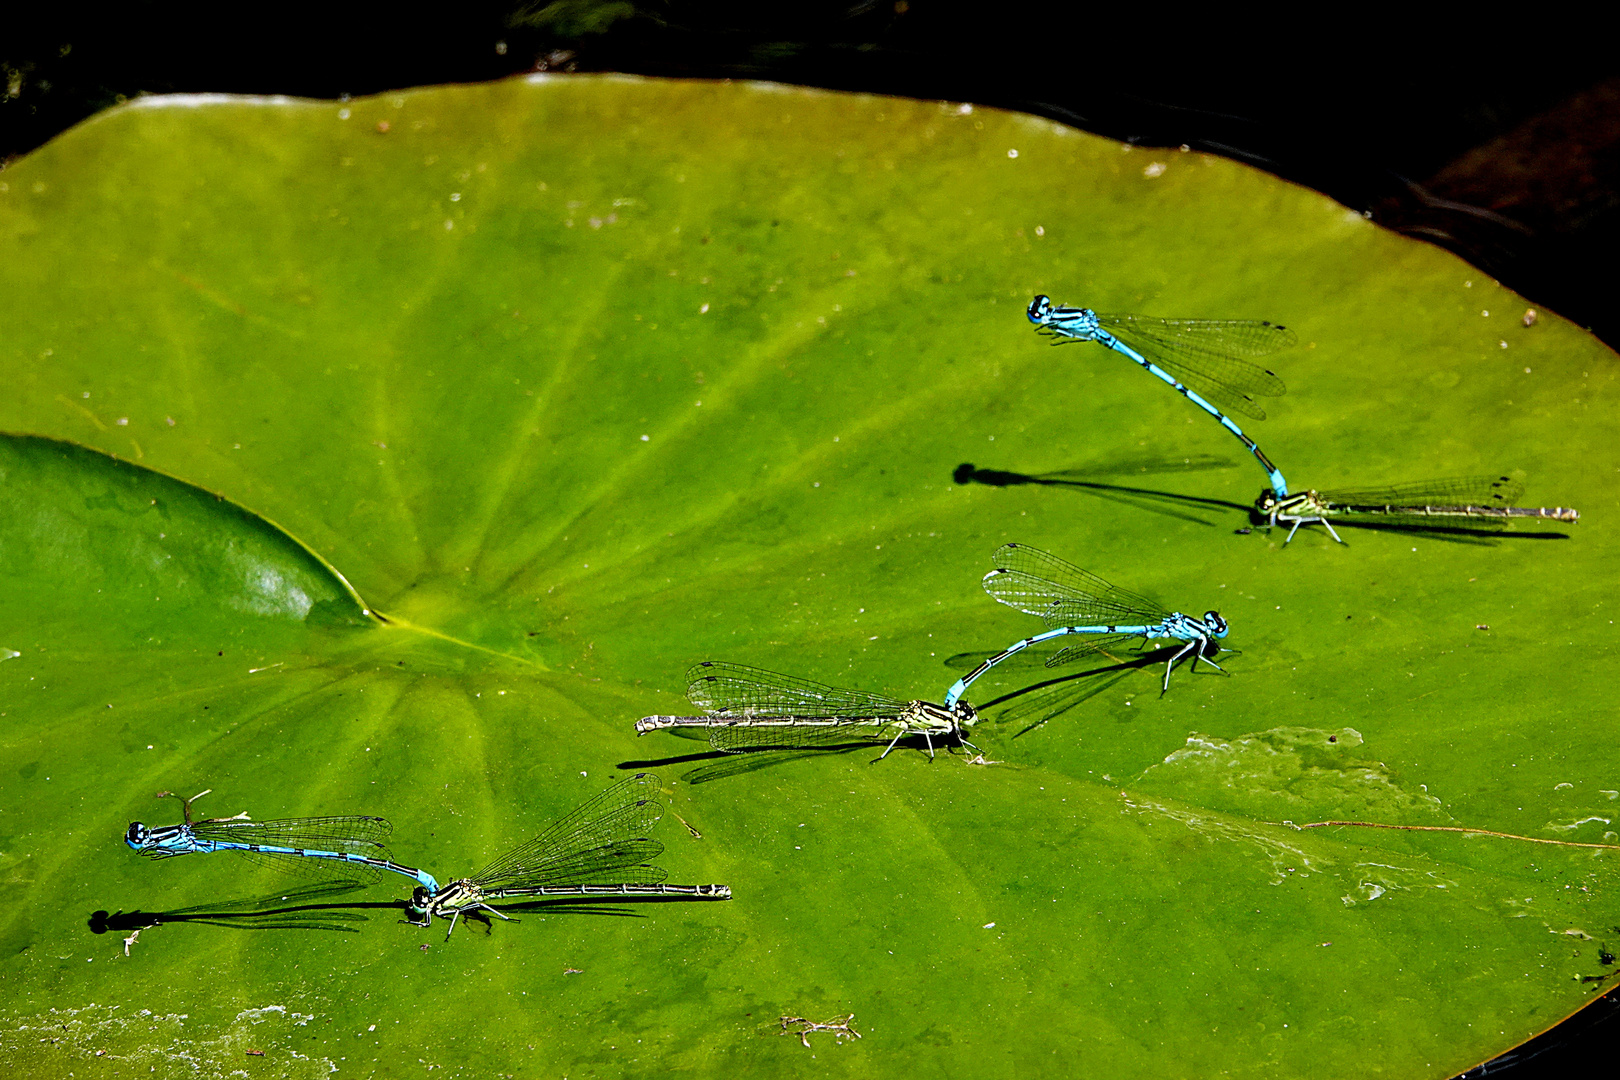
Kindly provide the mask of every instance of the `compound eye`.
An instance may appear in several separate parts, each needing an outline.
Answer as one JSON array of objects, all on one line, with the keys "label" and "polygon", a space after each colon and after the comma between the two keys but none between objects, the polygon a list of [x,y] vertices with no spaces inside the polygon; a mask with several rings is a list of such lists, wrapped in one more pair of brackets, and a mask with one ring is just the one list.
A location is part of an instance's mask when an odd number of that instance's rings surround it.
[{"label": "compound eye", "polygon": [[126,842],[132,844],[138,844],[143,842],[147,834],[147,830],[145,826],[139,822],[135,822],[130,824],[126,833]]},{"label": "compound eye", "polygon": [[1049,298],[1044,295],[1036,295],[1028,308],[1028,317],[1032,320],[1039,321],[1043,319],[1049,314],[1051,307]]}]

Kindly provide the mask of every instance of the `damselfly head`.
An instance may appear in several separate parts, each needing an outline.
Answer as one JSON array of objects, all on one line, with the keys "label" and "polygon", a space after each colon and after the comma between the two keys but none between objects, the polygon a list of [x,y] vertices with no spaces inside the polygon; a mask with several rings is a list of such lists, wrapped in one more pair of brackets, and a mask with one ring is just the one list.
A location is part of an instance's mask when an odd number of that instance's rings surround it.
[{"label": "damselfly head", "polygon": [[1224,638],[1228,633],[1228,622],[1216,611],[1207,611],[1203,618],[1203,622],[1214,638]]},{"label": "damselfly head", "polygon": [[1269,515],[1279,504],[1279,500],[1274,491],[1268,487],[1261,491],[1254,504],[1255,511],[1262,515]]},{"label": "damselfly head", "polygon": [[1042,295],[1036,295],[1029,306],[1027,313],[1029,319],[1032,323],[1043,324],[1048,320],[1052,310],[1052,305],[1049,297]]},{"label": "damselfly head", "polygon": [[127,829],[125,839],[127,845],[134,849],[139,850],[146,844],[150,831],[142,822],[132,822]]},{"label": "damselfly head", "polygon": [[973,706],[964,700],[958,700],[951,708],[954,719],[959,726],[964,728],[971,727],[978,722],[979,717]]}]

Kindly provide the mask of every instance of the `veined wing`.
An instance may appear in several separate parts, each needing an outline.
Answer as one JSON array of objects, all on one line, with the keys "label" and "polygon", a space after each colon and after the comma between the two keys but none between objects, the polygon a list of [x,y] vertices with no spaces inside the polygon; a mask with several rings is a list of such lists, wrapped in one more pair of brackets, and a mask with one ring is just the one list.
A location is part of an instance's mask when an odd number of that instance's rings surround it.
[{"label": "veined wing", "polygon": [[688,699],[696,706],[714,713],[741,716],[789,716],[851,718],[884,718],[897,716],[909,709],[911,703],[864,691],[835,687],[779,673],[737,664],[707,661],[693,666],[689,671]]},{"label": "veined wing", "polygon": [[735,724],[716,726],[709,729],[709,741],[715,749],[730,753],[759,749],[804,749],[891,741],[899,729],[894,718],[872,721],[841,721],[814,723],[757,725]]},{"label": "veined wing", "polygon": [[[662,851],[662,846],[647,838],[663,814],[663,805],[655,799],[661,787],[655,774],[645,773],[631,777],[588,801],[535,838],[508,853],[479,872],[473,879],[485,888],[497,888],[519,882],[556,884],[573,883],[554,879],[552,875],[565,875],[583,872],[582,867],[604,872],[631,866]],[[620,882],[631,883],[631,879],[619,878]]]},{"label": "veined wing", "polygon": [[1506,476],[1476,476],[1416,482],[1379,488],[1321,493],[1320,497],[1327,508],[1372,507],[1475,506],[1497,508],[1512,507],[1524,491],[1522,482]]},{"label": "veined wing", "polygon": [[364,816],[334,816],[261,821],[227,819],[200,821],[192,824],[192,834],[200,840],[260,844],[283,847],[341,852],[375,858],[388,858],[386,839],[392,831],[391,823],[385,818]]},{"label": "veined wing", "polygon": [[313,881],[332,881],[352,884],[356,886],[373,884],[381,875],[381,871],[375,867],[343,860],[270,853],[245,851],[240,853],[245,859],[287,875]]},{"label": "veined wing", "polygon": [[660,842],[647,838],[634,838],[572,852],[547,861],[544,865],[530,866],[518,863],[493,876],[482,875],[474,881],[487,893],[504,892],[508,894],[547,887],[593,884],[658,884],[667,879],[667,871],[650,863],[665,850]]},{"label": "veined wing", "polygon": [[1152,602],[1119,589],[1116,596],[1077,595],[1047,580],[1016,571],[998,569],[990,572],[983,580],[984,589],[997,600],[1028,614],[1039,616],[1050,628],[1091,625],[1151,625],[1162,621],[1166,614],[1155,605],[1152,612],[1144,608]]},{"label": "veined wing", "polygon": [[1054,668],[1098,654],[1113,656],[1111,651],[1144,641],[1140,635],[1110,634],[1079,636],[1052,654],[1045,662],[1046,668]]},{"label": "veined wing", "polygon": [[1280,396],[1287,392],[1285,384],[1277,375],[1240,357],[1262,357],[1298,342],[1293,332],[1272,322],[1245,320],[1172,320],[1130,315],[1098,315],[1100,326],[1167,370],[1180,381],[1206,399],[1256,419],[1265,419],[1265,410],[1255,398]]},{"label": "veined wing", "polygon": [[991,556],[996,568],[982,580],[985,590],[996,600],[1023,612],[1043,618],[1050,626],[1155,624],[1162,621],[1169,613],[1154,601],[1115,586],[1096,575],[1038,549],[1014,543],[1003,546]]},{"label": "veined wing", "polygon": [[[1266,320],[1225,320],[1167,319],[1147,316],[1098,314],[1099,325],[1113,333],[1120,331],[1174,349],[1194,349],[1210,355],[1258,359],[1297,344],[1297,335],[1285,326]],[[1278,380],[1270,395],[1282,394],[1285,389]]]},{"label": "veined wing", "polygon": [[[384,818],[361,816],[326,817],[256,821],[236,819],[217,819],[191,823],[192,836],[204,841],[249,844],[333,852],[383,860],[391,858],[385,841],[393,826]],[[287,874],[312,879],[341,879],[358,883],[371,883],[380,875],[376,868],[343,860],[273,852],[241,851],[244,858]]]}]

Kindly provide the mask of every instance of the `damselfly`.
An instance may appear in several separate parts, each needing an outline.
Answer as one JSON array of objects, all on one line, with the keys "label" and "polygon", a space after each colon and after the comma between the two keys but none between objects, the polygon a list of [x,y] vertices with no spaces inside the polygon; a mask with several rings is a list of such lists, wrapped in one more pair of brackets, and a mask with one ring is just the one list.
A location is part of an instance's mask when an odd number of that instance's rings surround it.
[{"label": "damselfly", "polygon": [[391,861],[385,841],[393,827],[385,818],[365,816],[342,816],[252,821],[244,813],[233,817],[192,821],[189,808],[210,789],[182,801],[184,823],[150,828],[140,822],[132,822],[125,833],[126,844],[140,854],[155,859],[223,851],[238,852],[286,871],[324,876],[340,873],[351,878],[374,880],[381,869],[411,877],[434,892],[440,887],[431,874]]},{"label": "damselfly", "polygon": [[1502,527],[1519,518],[1576,523],[1580,515],[1572,508],[1526,508],[1510,505],[1523,494],[1523,483],[1508,476],[1484,476],[1420,482],[1368,490],[1325,492],[1311,490],[1283,496],[1262,488],[1254,509],[1270,525],[1291,525],[1285,546],[1302,525],[1321,523],[1337,542],[1343,543],[1330,519],[1436,528],[1460,526],[1473,529]]},{"label": "damselfly", "polygon": [[1046,295],[1036,295],[1028,308],[1027,317],[1058,344],[1074,341],[1095,341],[1128,357],[1216,419],[1226,429],[1240,440],[1262,466],[1278,498],[1288,495],[1285,478],[1261,450],[1217,405],[1256,419],[1264,419],[1266,414],[1256,398],[1281,396],[1287,389],[1277,374],[1248,362],[1297,343],[1296,335],[1286,327],[1266,321],[1164,319],[1144,316],[1099,314],[1089,309],[1054,305]]},{"label": "damselfly", "polygon": [[1045,662],[1052,668],[1131,640],[1171,639],[1184,644],[1167,662],[1163,685],[1165,692],[1174,663],[1190,653],[1218,670],[1222,670],[1206,653],[1216,640],[1227,637],[1228,622],[1215,611],[1208,611],[1201,619],[1168,611],[1154,601],[1114,586],[1098,576],[1040,550],[1013,543],[998,549],[992,557],[995,568],[983,580],[984,589],[996,600],[1023,612],[1041,617],[1052,629],[1018,642],[988,659],[953,685],[945,696],[947,704],[956,700],[971,683],[995,665],[1037,643],[1069,635],[1087,635],[1084,639],[1064,646]]},{"label": "damselfly", "polygon": [[766,749],[823,747],[859,743],[888,743],[881,760],[904,738],[921,736],[933,758],[935,741],[971,746],[963,732],[979,719],[971,704],[952,699],[944,706],[918,700],[906,701],[860,690],[840,688],[745,665],[708,661],[693,666],[688,673],[688,699],[708,716],[647,716],[636,722],[637,734],[666,729],[705,735],[713,748],[726,752]]},{"label": "damselfly", "polygon": [[665,848],[648,836],[665,810],[657,798],[661,784],[655,774],[641,773],[619,783],[573,811],[539,836],[501,857],[472,877],[454,880],[441,888],[416,887],[407,908],[407,919],[418,926],[430,926],[434,915],[450,919],[447,940],[461,914],[480,909],[512,922],[509,917],[489,905],[487,900],[516,897],[584,897],[588,898],[681,897],[702,900],[730,900],[732,891],[725,885],[665,886],[666,871],[650,864]]}]

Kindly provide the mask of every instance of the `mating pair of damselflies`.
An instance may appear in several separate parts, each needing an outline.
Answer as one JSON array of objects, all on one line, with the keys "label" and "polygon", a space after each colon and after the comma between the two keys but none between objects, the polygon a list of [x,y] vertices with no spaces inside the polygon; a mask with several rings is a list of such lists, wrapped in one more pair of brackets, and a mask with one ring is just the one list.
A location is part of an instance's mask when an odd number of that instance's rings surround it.
[{"label": "mating pair of damselflies", "polygon": [[1227,622],[1214,610],[1199,618],[1168,610],[1150,599],[1116,587],[1100,577],[1045,552],[1009,543],[992,555],[994,567],[982,582],[991,597],[1020,611],[1040,617],[1051,629],[1020,641],[990,657],[948,689],[942,703],[892,698],[866,691],[840,688],[744,665],[709,661],[697,664],[689,672],[688,697],[706,716],[653,715],[636,722],[637,733],[666,730],[707,739],[713,748],[728,752],[887,743],[883,758],[904,738],[923,739],[932,758],[936,744],[974,746],[966,737],[979,715],[962,697],[969,685],[996,665],[1034,645],[1066,636],[1076,637],[1045,662],[1049,668],[1134,641],[1168,639],[1182,646],[1166,662],[1164,690],[1176,662],[1189,655],[1220,670],[1210,655],[1228,632]]},{"label": "mating pair of damselflies", "polygon": [[454,880],[441,887],[433,874],[392,861],[386,844],[393,826],[381,817],[343,816],[254,821],[242,816],[192,821],[190,807],[204,792],[183,801],[183,824],[151,828],[137,821],[126,830],[125,842],[138,853],[156,859],[217,852],[236,852],[285,870],[326,876],[338,874],[361,881],[375,880],[383,870],[402,875],[418,882],[406,907],[407,921],[426,927],[435,915],[450,920],[447,938],[460,915],[481,910],[509,919],[487,901],[506,898],[646,898],[731,899],[730,887],[722,885],[665,885],[666,871],[651,864],[664,847],[649,835],[663,813],[657,776],[642,772],[601,793],[540,834],[470,877]]},{"label": "mating pair of damselflies", "polygon": [[1057,343],[1092,340],[1126,356],[1209,414],[1244,444],[1265,470],[1269,484],[1257,499],[1253,510],[1270,525],[1291,525],[1286,545],[1302,525],[1321,523],[1336,541],[1343,542],[1331,523],[1336,520],[1419,526],[1486,528],[1503,526],[1518,518],[1576,522],[1579,514],[1571,508],[1525,508],[1512,505],[1524,491],[1521,482],[1506,476],[1467,477],[1352,491],[1289,491],[1285,477],[1250,437],[1219,406],[1258,420],[1266,415],[1257,398],[1281,396],[1287,390],[1279,376],[1250,362],[1297,343],[1295,334],[1283,325],[1256,320],[1186,320],[1124,315],[1101,315],[1089,309],[1055,305],[1045,295],[1037,295],[1028,308],[1028,319]]}]

